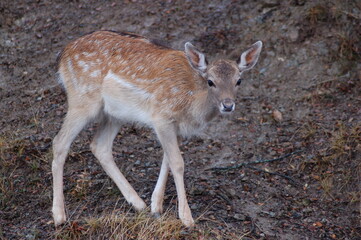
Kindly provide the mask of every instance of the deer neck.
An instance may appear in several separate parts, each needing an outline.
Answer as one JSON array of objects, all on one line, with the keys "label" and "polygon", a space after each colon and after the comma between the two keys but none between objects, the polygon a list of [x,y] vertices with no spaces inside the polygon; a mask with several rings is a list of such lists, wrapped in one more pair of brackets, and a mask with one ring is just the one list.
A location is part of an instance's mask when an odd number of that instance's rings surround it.
[{"label": "deer neck", "polygon": [[209,92],[207,88],[206,90],[202,90],[198,92],[192,105],[192,116],[196,121],[200,123],[200,125],[205,125],[209,122],[215,117],[217,116],[219,111],[217,107],[215,106],[213,98]]},{"label": "deer neck", "polygon": [[209,93],[208,89],[202,83],[203,87],[198,85],[198,89],[194,91],[194,94],[191,101],[189,106],[185,112],[180,113],[179,117],[176,121],[178,122],[178,130],[179,130],[178,134],[182,136],[187,137],[199,134],[206,127],[208,122],[212,120],[219,112],[218,108],[215,106],[213,98]]},{"label": "deer neck", "polygon": [[208,89],[207,88],[205,96],[202,100],[201,107],[200,111],[202,112],[204,120],[207,123],[212,120],[218,115],[219,111],[218,107],[215,105],[213,96],[210,93]]}]

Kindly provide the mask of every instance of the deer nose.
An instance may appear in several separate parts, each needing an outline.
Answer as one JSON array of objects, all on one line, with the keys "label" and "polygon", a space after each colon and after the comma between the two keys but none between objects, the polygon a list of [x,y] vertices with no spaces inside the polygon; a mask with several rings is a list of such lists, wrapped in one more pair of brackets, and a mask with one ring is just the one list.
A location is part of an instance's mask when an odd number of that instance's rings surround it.
[{"label": "deer nose", "polygon": [[225,99],[222,101],[223,111],[228,112],[232,112],[235,108],[235,104],[233,100],[228,98],[226,99]]}]

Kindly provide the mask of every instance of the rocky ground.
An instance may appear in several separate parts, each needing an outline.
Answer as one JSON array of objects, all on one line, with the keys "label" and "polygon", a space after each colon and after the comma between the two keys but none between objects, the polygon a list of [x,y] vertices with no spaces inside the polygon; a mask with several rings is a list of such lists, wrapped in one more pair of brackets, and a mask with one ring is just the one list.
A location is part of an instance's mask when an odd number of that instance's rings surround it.
[{"label": "rocky ground", "polygon": [[[55,79],[57,55],[68,42],[91,31],[102,29],[133,32],[168,42],[173,48],[182,49],[186,41],[190,41],[205,52],[210,60],[222,57],[237,58],[249,45],[258,40],[264,41],[264,48],[255,70],[246,73],[238,95],[236,112],[231,117],[218,117],[201,136],[183,140],[181,147],[186,164],[186,184],[190,204],[199,229],[211,229],[213,238],[224,239],[361,239],[360,215],[361,143],[361,6],[360,1],[342,0],[323,1],[281,0],[245,1],[230,0],[216,1],[96,1],[2,0],[0,6],[0,239],[54,239],[54,228],[50,211],[52,195],[51,162],[51,141],[59,129],[66,111],[66,95]],[[86,128],[74,143],[65,166],[65,194],[70,227],[80,223],[79,232],[86,231],[86,225],[82,225],[85,218],[98,216],[116,209],[129,211],[130,207],[97,162],[88,147],[96,125]],[[162,151],[152,130],[131,125],[124,125],[116,139],[114,150],[117,164],[148,205],[160,167]],[[176,193],[174,184],[171,179],[167,186],[165,206],[175,213]],[[280,158],[274,161],[238,166],[243,163]],[[223,170],[212,170],[213,167],[233,167]]]}]

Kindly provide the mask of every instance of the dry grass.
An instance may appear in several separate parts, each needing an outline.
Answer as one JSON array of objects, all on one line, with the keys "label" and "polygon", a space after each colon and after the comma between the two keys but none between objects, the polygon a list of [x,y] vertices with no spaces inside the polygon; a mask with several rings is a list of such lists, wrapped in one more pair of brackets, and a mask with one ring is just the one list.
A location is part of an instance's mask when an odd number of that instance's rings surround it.
[{"label": "dry grass", "polygon": [[[21,141],[12,140],[8,137],[2,136],[0,139],[0,209],[4,209],[12,200],[15,194],[14,189],[14,185],[13,181],[12,176],[17,166],[16,160],[18,156],[22,155],[24,150],[25,146]],[[10,156],[15,155],[15,158]]]},{"label": "dry grass", "polygon": [[[12,180],[11,176],[0,176],[0,209],[1,209],[5,208],[8,204],[8,203],[12,201],[12,200],[15,195],[14,188],[14,184]],[[1,175],[3,175],[2,173]]]},{"label": "dry grass", "polygon": [[333,174],[326,174],[320,181],[321,188],[323,189],[324,195],[326,195],[332,198],[333,198],[332,191],[334,187],[334,179],[332,175]]},{"label": "dry grass", "polygon": [[87,171],[84,171],[82,172],[76,176],[76,183],[75,187],[71,190],[71,194],[78,199],[82,199],[87,196],[90,190],[92,183],[90,175]]},{"label": "dry grass", "polygon": [[323,190],[324,197],[333,199],[340,198],[349,203],[355,203],[360,201],[361,189],[359,185],[361,170],[361,164],[360,160],[361,152],[361,123],[357,122],[353,124],[345,123],[341,121],[337,122],[333,126],[333,130],[331,125],[327,125],[321,122],[317,123],[308,121],[298,130],[297,134],[314,152],[311,158],[304,161],[300,164],[300,171],[310,172],[313,178],[319,182],[319,187]]},{"label": "dry grass", "polygon": [[326,7],[319,4],[310,8],[307,13],[306,17],[309,21],[311,24],[315,24],[319,22],[320,21],[326,21],[328,17],[328,11]]},{"label": "dry grass", "polygon": [[17,139],[13,136],[3,136],[1,137],[0,138],[0,156],[1,162],[0,160],[1,167],[7,168],[10,167],[14,166],[16,163],[16,158],[23,155],[26,145],[24,141],[25,140]]},{"label": "dry grass", "polygon": [[[360,16],[351,11],[352,7],[348,6],[342,2],[337,3],[326,2],[322,3],[319,3],[309,8],[305,14],[305,19],[308,24],[309,31],[315,34],[316,26],[322,23],[324,24],[333,25],[333,29],[337,29],[333,34],[338,45],[337,51],[332,54],[330,61],[334,62],[335,61],[346,60],[345,64],[339,63],[348,71],[352,70],[356,66],[352,66],[361,59],[361,48],[360,50],[361,42],[360,37],[361,31],[359,26]],[[354,5],[353,7],[359,10],[360,6]]]},{"label": "dry grass", "polygon": [[339,57],[349,59],[347,60],[355,61],[361,58],[360,50],[361,52],[361,50],[359,46],[360,42],[359,37],[354,36],[354,34],[347,32],[342,32],[337,35],[339,42],[339,46],[338,53]]},{"label": "dry grass", "polygon": [[81,221],[73,221],[58,229],[53,237],[57,239],[96,239],[101,240],[106,239],[129,240],[203,240],[201,239],[238,240],[243,239],[247,234],[240,233],[226,226],[222,226],[221,231],[218,227],[223,224],[218,222],[217,227],[197,224],[194,228],[185,228],[179,219],[174,215],[174,211],[169,210],[158,218],[155,218],[145,211],[136,214],[130,213],[121,213],[115,211],[96,218],[87,218]]},{"label": "dry grass", "polygon": [[357,157],[360,156],[361,144],[361,125],[357,124],[354,126],[347,126],[341,122],[336,124],[338,128],[333,131],[329,141],[329,145],[324,155],[319,157],[319,162],[328,167],[323,169],[320,173],[320,185],[324,192],[324,194],[332,198],[336,195],[342,195],[343,191],[348,196],[345,196],[348,200],[351,203],[359,201],[360,188],[355,191],[354,184],[358,182],[357,176],[357,172],[361,167],[361,163]]},{"label": "dry grass", "polygon": [[350,127],[345,126],[342,122],[338,122],[338,129],[332,132],[331,143],[329,149],[329,155],[324,157],[324,161],[346,161],[352,158],[354,152],[358,151],[359,146],[357,145],[361,144],[361,123],[358,123],[356,126]]},{"label": "dry grass", "polygon": [[300,134],[301,138],[305,140],[309,140],[313,138],[316,134],[318,132],[319,126],[314,122],[310,121],[306,123],[299,129],[298,133]]},{"label": "dry grass", "polygon": [[[32,187],[34,189],[39,188],[39,184],[42,180],[38,172],[44,172],[49,170],[49,160],[50,154],[49,152],[45,154],[36,149],[30,141],[26,139],[16,137],[15,134],[9,134],[0,137],[0,209],[5,209],[11,206],[19,192],[19,182],[22,177],[25,177],[21,170],[26,168],[26,176],[28,187]],[[29,189],[21,189],[22,192]]]}]

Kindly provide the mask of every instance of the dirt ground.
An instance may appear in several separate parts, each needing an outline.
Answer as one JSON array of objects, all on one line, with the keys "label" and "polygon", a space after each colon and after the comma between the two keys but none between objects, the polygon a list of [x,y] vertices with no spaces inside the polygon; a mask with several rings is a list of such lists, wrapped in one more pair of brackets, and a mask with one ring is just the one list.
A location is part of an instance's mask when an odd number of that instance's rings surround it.
[{"label": "dirt ground", "polygon": [[[220,57],[236,58],[254,41],[263,40],[264,48],[255,69],[245,74],[238,96],[236,112],[231,117],[218,117],[201,136],[183,140],[181,147],[186,165],[185,175],[189,202],[198,227],[218,231],[224,240],[236,235],[243,239],[361,239],[360,213],[361,141],[361,1],[337,1],[273,0],[253,1],[237,0],[207,1],[155,1],[135,0],[119,1],[1,0],[0,6],[0,239],[50,239],[55,237],[51,213],[52,189],[51,166],[51,141],[59,130],[66,111],[66,95],[55,79],[57,55],[68,42],[89,32],[102,29],[133,32],[168,42],[173,48],[182,49],[187,40],[205,52],[211,60]],[[65,196],[70,222],[80,222],[88,216],[95,217],[115,209],[132,211],[117,188],[101,168],[88,148],[94,132],[95,125],[85,129],[75,141],[65,166]],[[118,166],[148,205],[160,168],[162,151],[153,131],[132,125],[123,125],[115,142],[114,153]],[[176,190],[171,178],[166,189],[165,207],[175,212]],[[272,162],[251,164],[221,171],[210,170],[215,167],[229,167],[258,160],[280,158]]]}]

